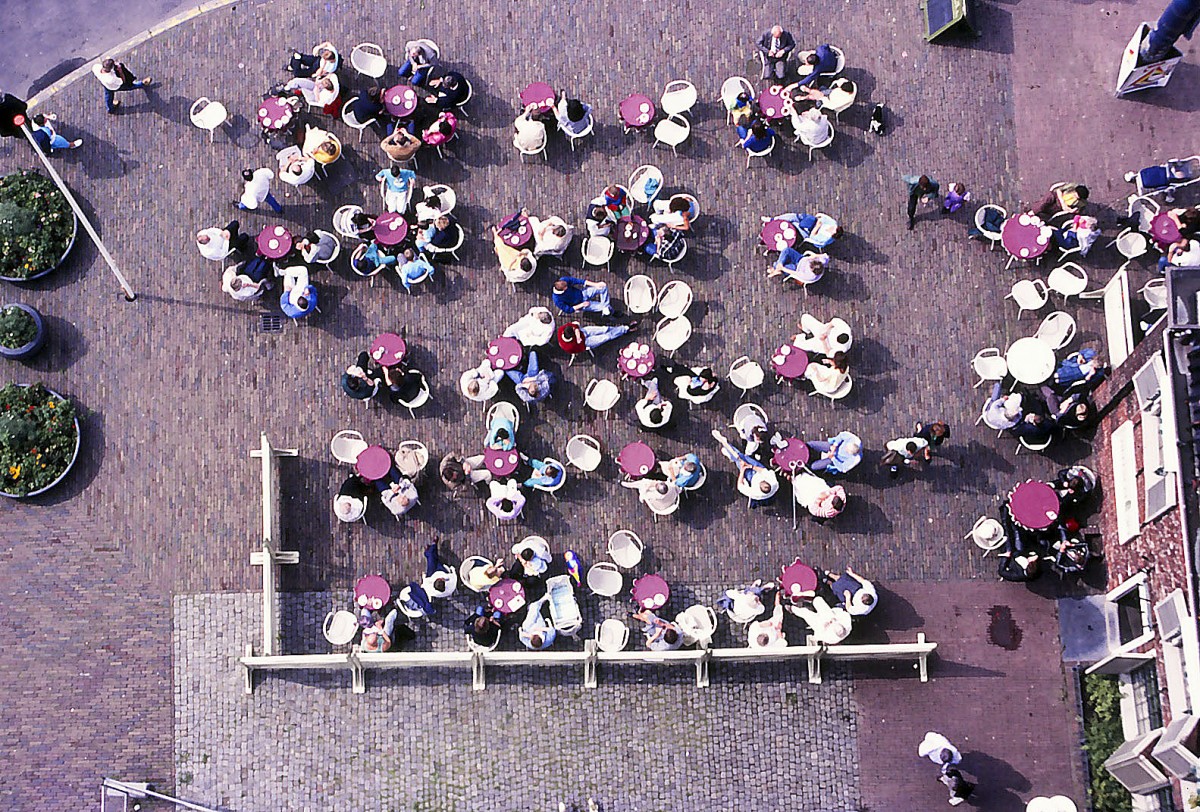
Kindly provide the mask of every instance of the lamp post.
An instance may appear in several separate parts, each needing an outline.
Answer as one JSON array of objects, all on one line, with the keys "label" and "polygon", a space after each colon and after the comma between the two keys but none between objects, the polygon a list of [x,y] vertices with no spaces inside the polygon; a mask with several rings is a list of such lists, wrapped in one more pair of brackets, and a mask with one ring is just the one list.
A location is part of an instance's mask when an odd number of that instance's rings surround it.
[{"label": "lamp post", "polygon": [[1165,86],[1183,56],[1173,45],[1182,36],[1190,39],[1200,20],[1200,0],[1171,0],[1155,25],[1145,22],[1141,23],[1124,51],[1119,71],[1115,93],[1117,97],[1148,88]]}]

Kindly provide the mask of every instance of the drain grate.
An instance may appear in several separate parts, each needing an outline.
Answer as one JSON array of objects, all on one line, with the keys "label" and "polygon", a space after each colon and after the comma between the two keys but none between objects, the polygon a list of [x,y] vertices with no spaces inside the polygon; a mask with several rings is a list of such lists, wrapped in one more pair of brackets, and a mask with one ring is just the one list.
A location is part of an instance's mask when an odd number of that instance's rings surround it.
[{"label": "drain grate", "polygon": [[265,333],[279,333],[283,331],[284,324],[282,315],[265,313],[260,315],[260,332]]}]

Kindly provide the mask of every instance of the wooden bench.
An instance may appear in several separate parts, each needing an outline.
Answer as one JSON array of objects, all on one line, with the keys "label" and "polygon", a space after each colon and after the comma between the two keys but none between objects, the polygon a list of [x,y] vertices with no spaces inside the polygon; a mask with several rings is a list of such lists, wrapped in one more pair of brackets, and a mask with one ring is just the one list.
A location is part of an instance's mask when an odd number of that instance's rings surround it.
[{"label": "wooden bench", "polygon": [[251,458],[261,458],[263,521],[261,549],[250,554],[251,565],[261,566],[263,571],[263,629],[262,652],[265,657],[274,655],[278,629],[279,605],[277,588],[280,564],[298,564],[298,551],[280,551],[281,524],[280,519],[281,501],[279,483],[279,473],[275,461],[277,456],[296,456],[298,452],[294,449],[276,449],[272,447],[265,433],[260,432],[260,448],[249,451]]},{"label": "wooden bench", "polygon": [[[821,656],[834,660],[845,660],[849,661],[860,660],[875,661],[889,659],[907,659],[916,658],[921,682],[928,682],[927,658],[938,648],[936,643],[926,642],[924,633],[918,633],[916,643],[900,643],[867,645],[853,644],[842,644],[824,647]],[[815,679],[810,673],[810,682],[821,683],[818,657]]]}]

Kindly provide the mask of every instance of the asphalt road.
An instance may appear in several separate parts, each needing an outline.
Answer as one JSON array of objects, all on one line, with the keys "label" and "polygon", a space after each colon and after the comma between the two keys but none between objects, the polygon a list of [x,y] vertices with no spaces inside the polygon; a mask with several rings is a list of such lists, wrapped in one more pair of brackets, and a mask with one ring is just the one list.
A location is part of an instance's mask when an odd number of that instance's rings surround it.
[{"label": "asphalt road", "polygon": [[27,97],[89,60],[142,31],[196,4],[177,0],[37,0],[0,0],[0,19],[4,20],[5,46],[0,63],[0,89]]}]

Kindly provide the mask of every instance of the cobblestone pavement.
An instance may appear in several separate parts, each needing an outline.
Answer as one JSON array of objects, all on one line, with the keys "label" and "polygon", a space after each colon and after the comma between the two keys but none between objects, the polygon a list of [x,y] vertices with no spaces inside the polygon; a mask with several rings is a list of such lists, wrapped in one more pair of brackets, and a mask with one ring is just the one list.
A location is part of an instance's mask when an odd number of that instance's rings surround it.
[{"label": "cobblestone pavement", "polygon": [[[128,306],[91,246],[80,244],[67,267],[45,280],[11,292],[49,315],[49,349],[28,367],[11,366],[14,380],[41,380],[74,397],[87,413],[80,465],[50,497],[0,507],[8,566],[0,575],[6,620],[0,627],[0,693],[17,699],[0,710],[20,767],[0,777],[0,800],[19,807],[35,790],[45,809],[71,809],[105,772],[172,785],[171,684],[165,652],[170,595],[254,590],[260,573],[246,561],[260,523],[258,467],[245,456],[263,431],[301,456],[282,461],[285,547],[300,550],[301,564],[284,572],[287,590],[343,590],[363,573],[411,574],[431,534],[456,555],[496,554],[530,531],[594,560],[612,529],[630,526],[649,542],[649,563],[675,581],[705,585],[770,576],[794,555],[832,568],[848,562],[881,582],[978,579],[994,565],[961,553],[962,535],[1015,479],[1044,475],[1088,450],[1079,443],[1015,460],[1011,443],[972,426],[980,400],[967,364],[974,351],[1032,333],[1033,317],[1017,322],[1003,296],[1015,278],[1042,275],[1044,268],[1002,272],[1003,255],[962,239],[965,221],[925,214],[911,235],[904,230],[902,173],[924,171],[1012,209],[1076,163],[1047,164],[1062,142],[1024,144],[1016,137],[1044,107],[1014,66],[1043,19],[1024,3],[986,9],[984,38],[946,47],[925,46],[913,5],[888,0],[848,26],[843,3],[817,0],[800,21],[781,15],[803,43],[831,41],[845,49],[861,101],[841,119],[836,144],[812,162],[791,146],[747,170],[714,100],[723,77],[751,73],[748,33],[714,37],[714,32],[759,30],[780,15],[782,5],[765,6],[753,19],[725,0],[687,10],[645,4],[630,12],[586,0],[549,22],[544,5],[448,2],[431,10],[277,0],[236,4],[178,27],[126,54],[129,66],[162,82],[147,95],[125,94],[123,114],[107,116],[91,77],[64,88],[45,109],[59,112],[64,132],[88,142],[58,163],[141,295]],[[648,161],[664,169],[667,190],[695,193],[705,213],[679,275],[693,286],[695,334],[679,356],[724,369],[743,352],[763,361],[802,311],[846,318],[856,329],[855,393],[837,405],[769,384],[751,396],[786,426],[816,438],[848,427],[863,436],[871,461],[916,418],[945,417],[955,425],[954,441],[922,478],[889,483],[868,463],[848,477],[851,506],[835,523],[792,531],[787,506],[751,512],[731,493],[732,471],[717,456],[708,432],[727,421],[738,398],[727,391],[655,445],[666,454],[699,448],[710,469],[709,486],[672,520],[652,524],[606,462],[597,475],[570,482],[557,503],[532,498],[523,525],[497,530],[479,521],[478,506],[427,488],[412,519],[399,523],[372,511],[367,525],[338,526],[328,505],[343,474],[328,459],[328,439],[349,426],[391,447],[408,437],[425,441],[433,456],[478,445],[483,414],[456,393],[457,375],[477,360],[487,339],[533,304],[545,302],[555,267],[510,295],[480,234],[519,205],[576,219],[581,202]],[[322,313],[278,336],[258,333],[256,308],[230,302],[191,242],[195,229],[228,221],[241,169],[273,160],[251,130],[258,95],[277,81],[285,50],[329,37],[343,46],[374,39],[394,58],[409,36],[431,36],[474,83],[471,117],[449,160],[421,159],[421,179],[454,185],[471,243],[440,281],[409,297],[390,280],[367,287],[342,265],[318,280]],[[759,215],[816,207],[836,215],[848,232],[834,249],[834,269],[808,296],[764,279],[755,246]],[[336,374],[374,334],[406,325],[417,364],[430,376],[434,398],[415,418],[389,407],[365,411],[339,394]],[[520,164],[508,140],[516,95],[534,77],[568,88],[597,105],[597,135],[574,153],[555,141],[547,163]],[[522,444],[532,454],[560,453],[567,438],[582,428],[614,450],[638,435],[626,416],[605,423],[581,408],[581,389],[593,374],[613,378],[613,349],[564,370],[553,401],[525,421]],[[630,90],[655,94],[677,77],[689,77],[701,91],[692,138],[677,157],[614,125],[613,107]],[[333,122],[349,149],[327,182],[280,194],[289,226],[325,226],[337,204],[379,205],[372,177],[382,154]],[[1109,183],[1130,161],[1104,151],[1113,122],[1078,128],[1072,148],[1096,157],[1089,171],[1077,170],[1103,207],[1118,206],[1127,190]],[[188,107],[201,94],[226,102],[234,117],[211,146],[187,121]],[[882,140],[865,132],[870,104],[888,103],[893,131]],[[79,610],[57,636],[35,621],[49,605]],[[23,144],[0,143],[0,171],[35,165]],[[1083,343],[1099,340],[1097,312],[1072,303]],[[1116,254],[1100,252],[1087,261],[1100,282],[1118,265]],[[1064,20],[1087,22],[1096,5],[1055,3]],[[600,277],[615,287],[641,262],[619,259]],[[1158,113],[1143,102],[1123,115],[1151,122]],[[1123,15],[1154,16],[1144,2],[1120,7]],[[277,218],[249,213],[241,221],[252,230]],[[546,31],[552,45],[530,48],[530,32]],[[1026,161],[1038,163],[1037,181],[1020,179]],[[49,702],[80,714],[44,717]],[[1195,116],[1187,105],[1172,115],[1181,125]],[[252,48],[228,43],[256,31]],[[647,271],[661,284],[671,275],[657,266]],[[624,384],[622,414],[637,391]]]}]

